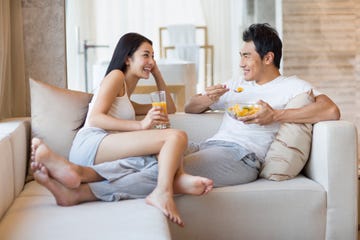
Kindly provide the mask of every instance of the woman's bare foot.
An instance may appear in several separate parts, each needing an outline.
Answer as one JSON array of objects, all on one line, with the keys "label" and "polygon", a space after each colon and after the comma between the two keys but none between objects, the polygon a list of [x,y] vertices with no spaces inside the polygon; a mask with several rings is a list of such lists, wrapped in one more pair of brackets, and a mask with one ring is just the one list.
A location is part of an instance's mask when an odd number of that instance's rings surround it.
[{"label": "woman's bare foot", "polygon": [[68,188],[75,188],[79,187],[81,183],[81,179],[79,174],[77,170],[77,166],[71,163],[60,155],[58,155],[49,148],[41,140],[37,138],[33,138],[31,147],[32,151],[31,156],[31,160],[42,165],[46,167],[49,176],[53,178],[63,185]]},{"label": "woman's bare foot", "polygon": [[41,143],[42,145],[42,141],[38,138],[34,138],[32,139],[31,150],[31,162],[34,162],[35,160],[35,153],[37,149],[37,148]]},{"label": "woman's bare foot", "polygon": [[177,209],[173,198],[173,194],[169,192],[165,192],[158,190],[160,189],[155,188],[153,192],[145,198],[146,202],[146,203],[151,205],[161,210],[164,214],[166,216],[173,222],[183,227],[184,225],[183,221],[181,219]]},{"label": "woman's bare foot", "polygon": [[80,203],[76,200],[77,192],[75,189],[70,189],[66,187],[60,183],[50,177],[48,172],[45,166],[43,166],[40,164],[36,163],[32,163],[33,174],[36,181],[40,184],[47,188],[54,196],[58,205],[63,206],[71,206]]},{"label": "woman's bare foot", "polygon": [[184,194],[199,195],[206,194],[212,190],[213,188],[213,181],[210,179],[203,177],[190,175],[185,173],[179,173],[175,176],[174,183],[174,190],[175,194]]}]

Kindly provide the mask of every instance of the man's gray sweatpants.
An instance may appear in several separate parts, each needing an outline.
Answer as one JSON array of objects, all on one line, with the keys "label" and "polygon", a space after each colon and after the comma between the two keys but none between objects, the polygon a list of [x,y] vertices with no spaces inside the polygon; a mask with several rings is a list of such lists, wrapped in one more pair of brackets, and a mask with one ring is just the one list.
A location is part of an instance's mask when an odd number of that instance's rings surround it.
[{"label": "man's gray sweatpants", "polygon": [[[256,155],[235,143],[223,141],[209,141],[199,144],[201,145],[191,144],[190,151],[184,157],[184,166],[185,172],[193,175],[206,177],[214,181],[214,187],[219,187],[235,185],[247,183],[256,180],[258,176],[260,168],[260,162]],[[155,156],[145,156],[141,157],[135,157],[117,160],[113,162],[105,163],[93,166],[94,170],[106,179],[100,182],[89,183],[90,188],[96,197],[104,201],[116,201],[124,199],[143,198],[150,194],[156,186],[158,173],[157,160]]]}]

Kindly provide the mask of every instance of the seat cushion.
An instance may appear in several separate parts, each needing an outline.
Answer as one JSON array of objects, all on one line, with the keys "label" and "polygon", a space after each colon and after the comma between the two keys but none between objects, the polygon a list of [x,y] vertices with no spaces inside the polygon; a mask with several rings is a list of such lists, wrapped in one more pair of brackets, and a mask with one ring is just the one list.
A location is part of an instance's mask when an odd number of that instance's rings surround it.
[{"label": "seat cushion", "polygon": [[128,239],[132,240],[147,239],[161,240],[170,239],[170,236],[166,217],[157,209],[146,204],[144,199],[132,200],[126,200],[118,202],[91,202],[69,207],[65,207],[57,206],[53,197],[47,190],[32,180],[31,182],[27,183],[24,190],[16,200],[2,220],[0,224],[0,233],[1,239],[22,240],[30,240],[49,239],[53,240],[76,239],[81,240],[104,239],[109,240]]},{"label": "seat cushion", "polygon": [[208,194],[200,197],[187,195],[176,198],[176,202],[185,224],[185,229],[180,229],[170,225],[171,233],[174,240],[188,239],[209,240],[225,239],[229,240],[248,239],[305,240],[325,239],[326,217],[326,193],[321,185],[301,175],[293,179],[285,181],[277,182],[264,179],[260,179],[251,183],[228,187],[216,188]]}]

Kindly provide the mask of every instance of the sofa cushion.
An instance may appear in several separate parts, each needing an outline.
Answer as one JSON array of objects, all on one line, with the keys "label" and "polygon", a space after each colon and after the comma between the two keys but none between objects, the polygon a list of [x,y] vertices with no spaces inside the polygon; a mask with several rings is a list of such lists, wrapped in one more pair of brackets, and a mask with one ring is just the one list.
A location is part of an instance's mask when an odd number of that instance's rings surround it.
[{"label": "sofa cushion", "polygon": [[[286,123],[282,123],[279,130],[265,157],[265,162],[262,167],[260,174],[261,177],[277,181],[286,180],[294,177],[299,174],[307,161],[310,152],[312,136],[312,124]],[[286,108],[300,108],[314,101],[314,97],[312,93],[303,93],[296,96],[287,104]]]},{"label": "sofa cushion", "polygon": [[92,97],[92,95],[87,93],[60,88],[38,81],[30,79],[31,109],[31,117],[32,137],[37,137],[41,139],[53,150],[57,153],[67,158],[69,154],[70,148],[78,127],[82,124],[87,113],[88,108],[88,104]]},{"label": "sofa cushion", "polygon": [[191,114],[182,112],[178,112],[174,114],[169,114],[170,123],[172,128],[175,128],[183,130],[187,132],[189,142],[194,142],[198,143],[204,140],[213,136],[218,130],[223,118],[223,112],[218,112],[211,111],[201,114]]},{"label": "sofa cushion", "polygon": [[129,200],[118,202],[102,202],[100,201],[90,202],[69,207],[64,207],[56,205],[55,199],[49,191],[34,181],[25,184],[24,190],[14,202],[0,223],[0,239],[23,240],[36,240],[43,239],[60,240],[71,239],[96,240],[100,239],[107,240],[123,239],[136,240],[140,239],[155,240],[167,240],[171,239],[167,219],[158,209],[148,204],[142,199]]},{"label": "sofa cushion", "polygon": [[31,115],[32,137],[36,137],[40,138],[53,150],[64,157],[68,157],[69,151],[74,137],[77,131],[76,130],[82,123],[87,113],[89,101],[91,100],[92,95],[87,93],[60,88],[54,86],[30,79],[31,105]]},{"label": "sofa cushion", "polygon": [[[209,194],[200,197],[188,195],[183,195],[175,198],[178,209],[185,224],[185,228],[179,228],[173,224],[169,225],[171,234],[173,240],[193,239],[210,240],[226,239],[227,240],[251,240],[274,239],[278,240],[319,239],[325,239],[326,223],[326,192],[322,186],[314,181],[300,175],[290,180],[278,182],[270,181],[263,179],[259,179],[251,183],[213,189]],[[209,218],[209,211],[211,214]]]}]

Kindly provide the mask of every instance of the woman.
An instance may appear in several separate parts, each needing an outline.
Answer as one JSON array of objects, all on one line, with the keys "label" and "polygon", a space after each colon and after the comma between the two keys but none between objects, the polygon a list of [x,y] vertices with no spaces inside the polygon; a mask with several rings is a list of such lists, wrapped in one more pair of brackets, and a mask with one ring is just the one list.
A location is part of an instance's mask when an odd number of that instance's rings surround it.
[{"label": "woman", "polygon": [[[56,199],[57,204],[67,206],[95,200],[113,201],[130,198],[143,197],[137,194],[137,188],[147,188],[149,193],[146,197],[146,203],[157,207],[173,222],[183,226],[183,222],[180,217],[173,198],[173,194],[188,194],[199,195],[209,192],[213,186],[212,180],[205,178],[186,174],[183,170],[182,163],[183,154],[187,146],[187,136],[185,132],[174,129],[155,130],[151,128],[159,122],[168,122],[168,117],[162,113],[160,108],[153,107],[149,104],[138,104],[130,101],[130,97],[138,82],[141,78],[148,79],[151,73],[155,79],[158,90],[166,90],[168,113],[175,113],[175,106],[153,56],[152,41],[136,33],[128,33],[121,37],[117,45],[106,73],[90,104],[84,127],[80,129],[75,138],[71,149],[69,158],[70,162],[55,153],[40,140],[35,138],[32,142],[32,164],[35,180],[50,190]],[[156,186],[151,185],[147,179],[157,177],[157,182]],[[135,120],[135,114],[147,114],[142,120]]]}]

